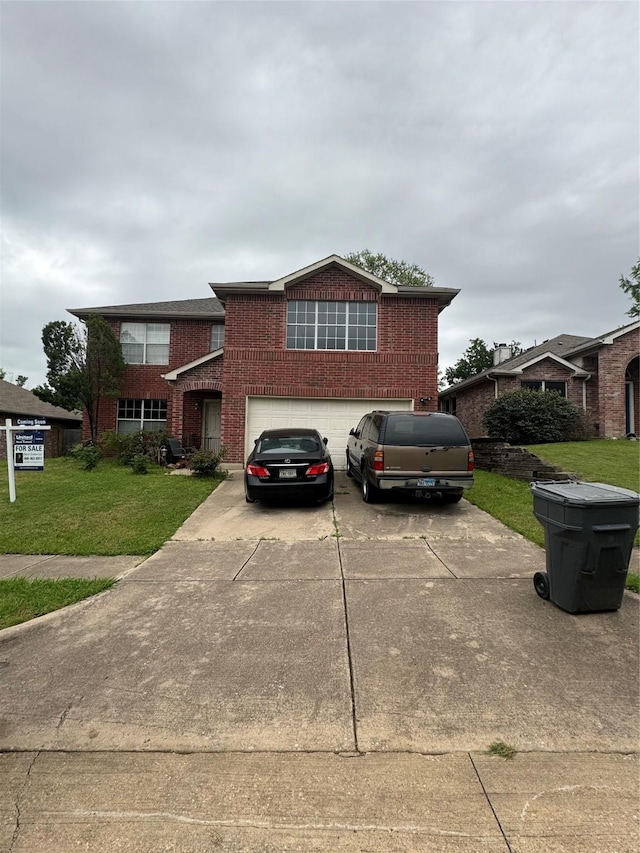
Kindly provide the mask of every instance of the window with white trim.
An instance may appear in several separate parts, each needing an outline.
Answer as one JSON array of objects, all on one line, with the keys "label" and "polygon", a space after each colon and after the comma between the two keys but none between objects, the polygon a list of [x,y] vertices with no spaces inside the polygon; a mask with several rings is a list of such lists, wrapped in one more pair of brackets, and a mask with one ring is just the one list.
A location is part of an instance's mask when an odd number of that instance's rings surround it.
[{"label": "window with white trim", "polygon": [[307,350],[338,350],[375,351],[377,346],[377,304],[372,302],[289,300],[288,304],[287,319],[287,348]]},{"label": "window with white trim", "polygon": [[213,324],[211,331],[211,340],[210,344],[212,352],[223,347],[225,334],[225,329],[224,324]]},{"label": "window with white trim", "polygon": [[141,399],[128,399],[124,398],[118,400],[118,409],[117,430],[118,434],[131,434],[142,430],[151,431],[165,431],[167,426],[167,401],[158,399],[145,400]]},{"label": "window with white trim", "polygon": [[521,388],[527,390],[550,391],[555,392],[566,398],[566,381],[533,380],[521,381]]},{"label": "window with white trim", "polygon": [[124,360],[126,364],[158,364],[165,365],[169,363],[170,323],[152,323],[122,322],[121,327],[120,341]]}]

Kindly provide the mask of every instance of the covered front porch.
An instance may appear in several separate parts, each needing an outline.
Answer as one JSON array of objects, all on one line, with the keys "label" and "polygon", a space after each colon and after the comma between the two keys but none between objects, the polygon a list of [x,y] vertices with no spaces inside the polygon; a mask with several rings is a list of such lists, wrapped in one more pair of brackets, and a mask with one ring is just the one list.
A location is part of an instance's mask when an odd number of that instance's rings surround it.
[{"label": "covered front porch", "polygon": [[183,447],[190,449],[204,449],[217,453],[221,451],[222,350],[218,350],[194,362],[185,365],[164,375],[171,389],[170,412],[167,425],[170,435],[181,440]]}]

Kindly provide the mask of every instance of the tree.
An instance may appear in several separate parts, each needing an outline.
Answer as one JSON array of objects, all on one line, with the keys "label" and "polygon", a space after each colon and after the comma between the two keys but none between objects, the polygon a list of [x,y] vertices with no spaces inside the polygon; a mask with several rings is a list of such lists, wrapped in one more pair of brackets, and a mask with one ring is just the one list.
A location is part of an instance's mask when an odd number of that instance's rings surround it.
[{"label": "tree", "polygon": [[18,374],[14,381],[13,374],[8,373],[4,368],[0,368],[0,380],[5,380],[14,384],[19,387],[24,387],[28,381],[28,377],[24,375]]},{"label": "tree", "polygon": [[344,256],[347,261],[390,283],[401,286],[434,286],[434,280],[427,272],[417,265],[388,258],[382,254],[373,254],[368,248],[359,251],[350,253]]},{"label": "tree", "polygon": [[118,396],[124,364],[120,345],[108,323],[99,315],[90,313],[84,322],[84,330],[72,324],[54,320],[43,328],[42,338],[48,366],[47,378],[49,385],[33,389],[39,398],[70,410],[83,407],[87,414],[91,439],[96,441],[101,399],[106,396]]},{"label": "tree", "polygon": [[626,313],[631,317],[640,317],[640,257],[636,263],[631,268],[630,278],[626,278],[621,275],[619,281],[619,285],[624,292],[629,296],[632,301],[632,306]]},{"label": "tree", "polygon": [[47,359],[47,385],[34,387],[33,392],[43,401],[69,410],[73,410],[81,407],[79,387],[78,362],[85,343],[83,334],[73,323],[61,321],[52,321],[44,326],[42,333],[43,348]]},{"label": "tree", "polygon": [[[444,377],[447,385],[451,385],[475,375],[493,366],[493,352],[498,345],[495,341],[491,350],[481,338],[477,338],[469,340],[469,347],[464,351],[463,355],[455,364],[444,371]],[[523,352],[520,342],[512,341],[510,345],[513,357]]]},{"label": "tree", "polygon": [[527,444],[546,443],[585,439],[589,432],[583,412],[566,399],[556,392],[523,389],[510,393],[504,394],[492,403],[486,411],[484,417],[484,424],[490,436],[515,444]]}]

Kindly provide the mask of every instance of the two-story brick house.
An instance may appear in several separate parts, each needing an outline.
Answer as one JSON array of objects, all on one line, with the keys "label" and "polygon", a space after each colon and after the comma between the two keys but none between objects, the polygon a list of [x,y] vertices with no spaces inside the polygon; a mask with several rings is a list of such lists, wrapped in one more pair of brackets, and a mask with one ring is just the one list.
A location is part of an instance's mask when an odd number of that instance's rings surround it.
[{"label": "two-story brick house", "polygon": [[640,382],[639,367],[640,322],[636,321],[595,338],[561,334],[512,358],[508,347],[500,346],[495,350],[493,367],[443,390],[440,394],[440,409],[456,414],[470,435],[477,438],[486,435],[483,419],[486,410],[497,397],[524,387],[544,391],[556,391],[584,411],[588,422],[597,438],[615,438],[636,433],[640,428]]},{"label": "two-story brick house", "polygon": [[127,364],[120,399],[103,402],[99,431],[110,429],[126,432],[144,428],[164,428],[190,445],[226,449],[228,462],[243,462],[260,431],[271,426],[308,425],[317,427],[327,438],[337,467],[343,464],[348,433],[364,413],[376,407],[437,410],[438,315],[460,291],[454,289],[393,285],[334,255],[274,281],[211,283],[215,297],[167,302],[74,309],[69,312],[82,319],[92,312],[106,317],[120,341]]}]

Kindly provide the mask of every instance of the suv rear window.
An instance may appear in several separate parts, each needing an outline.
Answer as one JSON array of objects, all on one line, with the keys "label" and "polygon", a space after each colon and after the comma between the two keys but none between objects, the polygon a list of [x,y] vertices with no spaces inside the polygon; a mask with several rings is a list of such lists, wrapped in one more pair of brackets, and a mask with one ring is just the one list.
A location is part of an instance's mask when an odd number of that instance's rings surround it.
[{"label": "suv rear window", "polygon": [[435,414],[426,416],[416,416],[409,414],[388,415],[385,427],[384,436],[381,443],[397,446],[428,445],[465,446],[469,444],[468,438],[460,422],[452,416]]}]

